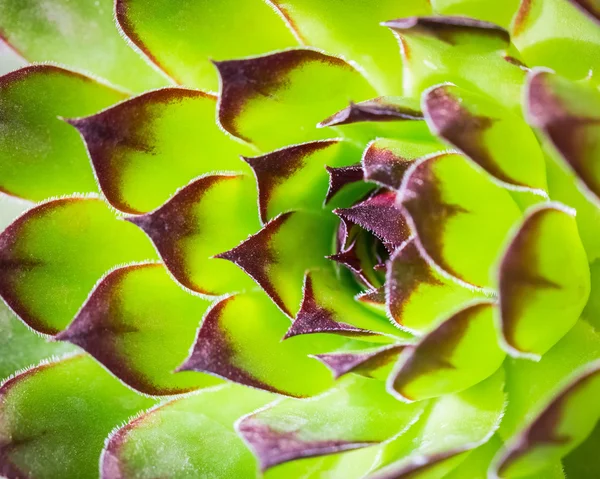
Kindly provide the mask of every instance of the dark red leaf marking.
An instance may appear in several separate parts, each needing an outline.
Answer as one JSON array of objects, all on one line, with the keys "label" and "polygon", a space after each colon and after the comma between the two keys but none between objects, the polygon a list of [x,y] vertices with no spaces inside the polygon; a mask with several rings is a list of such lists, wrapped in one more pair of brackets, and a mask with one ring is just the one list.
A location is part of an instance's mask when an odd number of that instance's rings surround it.
[{"label": "dark red leaf marking", "polygon": [[141,37],[135,29],[133,23],[129,20],[128,13],[129,8],[128,3],[132,0],[116,0],[115,5],[115,16],[117,23],[121,28],[123,32],[133,44],[135,44],[149,60],[169,77],[179,84],[184,83],[176,75],[175,73],[164,66],[144,43]]},{"label": "dark red leaf marking", "polygon": [[158,209],[144,215],[127,217],[126,220],[136,225],[146,233],[154,244],[166,266],[176,279],[189,289],[208,295],[217,295],[216,291],[210,291],[197,284],[191,279],[186,263],[186,252],[181,249],[180,243],[187,238],[202,232],[202,226],[196,222],[191,210],[213,186],[219,182],[237,179],[240,176],[228,175],[215,175],[201,177],[185,187]]},{"label": "dark red leaf marking", "polygon": [[[576,173],[589,190],[598,198],[600,198],[600,177],[596,172],[596,164],[591,155],[586,155],[591,143],[595,140],[588,130],[589,126],[594,126],[600,132],[600,115],[591,117],[582,117],[570,113],[568,104],[555,91],[551,82],[568,81],[545,71],[541,71],[533,74],[530,78],[526,92],[526,99],[531,123],[544,131],[560,154]],[[585,87],[572,84],[572,89],[581,88],[582,95],[597,96],[597,91],[585,92]]]},{"label": "dark red leaf marking", "polygon": [[257,157],[242,157],[242,159],[248,163],[253,170],[257,181],[259,196],[259,208],[261,220],[266,223],[269,203],[275,188],[283,183],[305,165],[308,158],[313,154],[330,146],[339,142],[339,140],[325,140],[321,141],[316,141],[288,147]]},{"label": "dark red leaf marking", "polygon": [[244,135],[237,126],[237,119],[248,101],[255,97],[270,97],[273,92],[279,88],[286,85],[286,75],[299,66],[313,62],[318,62],[354,71],[350,65],[341,59],[308,49],[295,49],[253,58],[215,62],[221,78],[221,90],[219,108],[219,119],[222,126],[233,135],[247,141],[252,141],[252,139]]},{"label": "dark red leaf marking", "polygon": [[158,104],[167,105],[201,97],[216,101],[216,97],[199,91],[180,88],[166,88],[146,93],[117,105],[90,117],[65,120],[77,129],[85,141],[99,183],[108,201],[116,208],[127,213],[137,214],[145,212],[136,209],[127,203],[127,199],[121,196],[120,188],[124,166],[129,160],[129,155],[133,152],[143,152],[150,155],[154,154],[153,140],[149,135],[148,129],[144,127],[153,116],[152,108]]},{"label": "dark red leaf marking", "polygon": [[212,374],[222,378],[249,386],[280,394],[291,395],[288,393],[280,391],[256,378],[248,372],[234,364],[235,352],[228,339],[228,334],[221,324],[221,317],[230,302],[235,301],[236,296],[231,296],[216,303],[205,316],[197,336],[192,352],[186,361],[176,371],[197,371]]},{"label": "dark red leaf marking", "polygon": [[385,191],[349,208],[338,209],[333,211],[339,216],[353,222],[370,231],[383,240],[397,246],[401,244],[409,238],[410,234],[409,228],[401,211],[396,205],[397,201],[397,196],[395,192],[389,191]]},{"label": "dark red leaf marking", "polygon": [[501,262],[499,269],[499,302],[500,306],[502,330],[507,343],[517,348],[516,331],[519,321],[531,297],[532,290],[545,289],[561,289],[561,285],[542,276],[536,271],[539,264],[538,241],[539,229],[547,214],[555,214],[557,210],[553,208],[540,209],[528,217],[508,247]]},{"label": "dark red leaf marking", "polygon": [[294,213],[288,212],[278,216],[265,225],[260,231],[253,235],[236,247],[226,252],[216,255],[215,258],[220,258],[233,262],[255,280],[271,298],[276,305],[280,307],[283,312],[293,318],[293,313],[288,309],[279,295],[273,282],[269,276],[269,267],[278,262],[278,257],[277,253],[271,246],[271,240],[284,224]]},{"label": "dark red leaf marking", "polygon": [[101,479],[125,479],[129,477],[125,470],[124,465],[120,457],[121,453],[121,449],[126,443],[128,434],[133,431],[143,423],[147,418],[147,413],[132,420],[118,430],[115,434],[111,436],[103,452],[101,466]]},{"label": "dark red leaf marking", "polygon": [[443,138],[461,151],[493,176],[504,182],[521,186],[528,186],[517,182],[503,171],[495,161],[484,141],[485,131],[491,127],[495,120],[489,117],[472,115],[466,108],[461,105],[461,101],[452,95],[450,86],[441,86],[428,92],[424,99],[425,110],[428,115],[428,122],[437,135]]},{"label": "dark red leaf marking", "polygon": [[358,182],[363,180],[363,171],[360,165],[350,165],[352,166],[334,167],[326,166],[326,169],[329,174],[329,185],[325,200],[325,205],[344,187],[349,184]]},{"label": "dark red leaf marking", "polygon": [[349,106],[324,120],[317,125],[319,127],[325,127],[350,124],[361,122],[387,122],[392,121],[423,120],[423,113],[414,109],[389,102],[386,97],[379,97],[372,100],[356,103],[351,102]]},{"label": "dark red leaf marking", "polygon": [[[455,350],[459,345],[461,340],[466,333],[473,318],[477,316],[481,311],[492,307],[491,303],[480,303],[468,307],[457,313],[442,323],[435,329],[421,339],[420,343],[413,347],[407,347],[406,350],[410,352],[402,366],[396,373],[392,383],[395,390],[401,392],[404,385],[410,382],[415,377],[422,376],[439,369],[455,369],[450,360]],[[410,400],[415,400],[409,397],[403,392],[403,396]]]},{"label": "dark red leaf marking", "polygon": [[399,33],[409,30],[432,36],[452,45],[456,43],[455,36],[460,33],[470,31],[499,39],[508,47],[510,43],[510,35],[506,30],[492,23],[487,22],[466,17],[450,16],[432,16],[430,17],[412,17],[402,18],[385,22],[381,25],[391,28]]},{"label": "dark red leaf marking", "polygon": [[417,165],[407,180],[401,204],[411,217],[415,227],[418,238],[424,249],[440,267],[450,274],[458,278],[463,279],[449,264],[443,257],[444,243],[443,232],[446,224],[451,218],[459,214],[468,214],[467,210],[461,206],[444,202],[440,184],[434,173],[435,162],[442,160],[446,155],[442,155],[430,158]]},{"label": "dark red leaf marking", "polygon": [[238,431],[254,452],[258,459],[262,473],[270,468],[283,463],[298,459],[337,453],[370,446],[377,442],[355,442],[344,440],[326,440],[318,441],[312,440],[306,441],[301,438],[299,432],[293,431],[279,431],[261,422],[259,418],[248,416],[238,424]]},{"label": "dark red leaf marking", "polygon": [[361,302],[374,305],[386,305],[385,286],[380,287],[380,288],[363,292],[356,296],[356,299]]},{"label": "dark red leaf marking", "polygon": [[364,153],[362,160],[362,164],[365,180],[374,182],[393,189],[399,189],[406,171],[414,161],[414,159],[400,157],[390,150],[379,147],[374,141],[367,148]]},{"label": "dark red leaf marking", "polygon": [[566,388],[544,408],[543,412],[521,433],[518,440],[507,452],[503,457],[498,468],[498,475],[502,476],[512,463],[522,457],[531,449],[537,446],[549,445],[554,446],[559,446],[569,442],[573,439],[570,435],[559,433],[560,422],[563,418],[568,406],[569,399],[580,390],[585,388],[589,383],[597,379],[599,372],[599,366],[596,366],[578,378]]},{"label": "dark red leaf marking", "polygon": [[432,268],[421,255],[415,241],[413,239],[402,248],[397,250],[390,259],[386,277],[387,305],[391,315],[398,324],[403,324],[403,315],[404,309],[410,301],[412,295],[421,284],[426,284],[443,287],[444,283],[440,281]]},{"label": "dark red leaf marking", "polygon": [[525,71],[530,71],[530,68],[524,63],[520,60],[516,58],[509,55],[506,55],[503,57],[505,61],[519,67],[520,68]]},{"label": "dark red leaf marking", "polygon": [[320,333],[334,333],[343,335],[356,336],[372,335],[377,333],[359,328],[346,323],[339,322],[334,319],[334,313],[330,310],[320,305],[315,297],[312,280],[310,274],[307,274],[305,281],[302,304],[298,313],[292,325],[286,333],[283,339],[287,339],[297,335]]},{"label": "dark red leaf marking", "polygon": [[405,345],[392,345],[383,347],[373,351],[362,351],[335,353],[331,353],[315,355],[314,357],[323,363],[331,370],[336,379],[351,372],[359,372],[369,376],[370,372],[386,365],[393,361],[400,353]]},{"label": "dark red leaf marking", "polygon": [[583,11],[596,21],[600,21],[600,4],[595,0],[570,0],[573,4],[577,6],[579,9]]},{"label": "dark red leaf marking", "polygon": [[398,466],[387,467],[369,477],[369,479],[416,479],[421,477],[422,473],[425,473],[432,468],[447,460],[471,449],[472,448],[457,448],[449,451],[432,454],[425,456],[420,456]]}]

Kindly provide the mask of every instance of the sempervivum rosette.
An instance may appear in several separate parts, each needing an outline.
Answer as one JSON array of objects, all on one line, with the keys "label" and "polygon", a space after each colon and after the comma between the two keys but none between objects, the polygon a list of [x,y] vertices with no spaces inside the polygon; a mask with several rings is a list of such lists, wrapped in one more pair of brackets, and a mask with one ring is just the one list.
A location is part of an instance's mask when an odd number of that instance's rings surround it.
[{"label": "sempervivum rosette", "polygon": [[0,474],[8,478],[159,478],[582,479],[599,477],[600,357],[600,94],[595,73],[600,64],[600,6],[595,1],[533,0],[494,2],[479,0],[218,0],[0,0],[0,63],[0,204],[4,229],[0,236],[0,295],[6,304],[0,318]]}]

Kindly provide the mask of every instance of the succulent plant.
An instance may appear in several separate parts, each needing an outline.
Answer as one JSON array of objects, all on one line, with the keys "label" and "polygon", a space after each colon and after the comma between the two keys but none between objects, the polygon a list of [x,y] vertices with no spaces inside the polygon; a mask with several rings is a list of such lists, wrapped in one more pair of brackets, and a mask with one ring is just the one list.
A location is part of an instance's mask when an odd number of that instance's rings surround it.
[{"label": "succulent plant", "polygon": [[371,479],[580,479],[600,477],[600,401],[600,93],[596,71],[600,66],[600,4],[593,0],[216,0],[0,0],[0,220],[5,228],[0,235],[0,391],[0,475],[10,479],[236,478]]}]

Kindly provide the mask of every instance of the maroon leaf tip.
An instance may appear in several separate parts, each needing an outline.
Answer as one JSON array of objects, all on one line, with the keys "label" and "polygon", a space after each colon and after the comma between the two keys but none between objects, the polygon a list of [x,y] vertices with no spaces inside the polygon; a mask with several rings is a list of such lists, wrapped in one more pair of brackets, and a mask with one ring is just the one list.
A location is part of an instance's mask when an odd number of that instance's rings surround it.
[{"label": "maroon leaf tip", "polygon": [[339,143],[339,140],[321,140],[283,148],[261,156],[253,157],[242,157],[243,160],[248,163],[253,170],[257,181],[259,196],[259,208],[261,220],[267,222],[267,212],[270,199],[273,193],[274,188],[282,183],[304,165],[307,157],[320,150],[327,148],[332,145]]},{"label": "maroon leaf tip", "polygon": [[334,114],[321,122],[316,126],[320,128],[362,122],[381,122],[390,121],[423,120],[423,114],[419,111],[411,108],[388,102],[385,97],[380,97],[372,100],[356,103],[351,102],[348,107]]},{"label": "maroon leaf tip", "polygon": [[401,210],[397,207],[397,196],[396,192],[390,191],[385,191],[349,208],[337,209],[334,213],[370,231],[382,240],[398,247],[410,237],[410,230]]},{"label": "maroon leaf tip", "polygon": [[506,30],[495,24],[467,17],[453,16],[426,16],[424,17],[409,17],[383,22],[382,25],[400,33],[409,30],[418,31],[423,34],[431,35],[441,40],[451,44],[455,44],[453,36],[457,33],[463,31],[470,31],[495,37],[499,39],[507,46],[510,44],[510,35]]},{"label": "maroon leaf tip", "polygon": [[320,333],[334,333],[344,335],[370,335],[377,334],[351,325],[333,320],[334,316],[331,311],[319,305],[314,293],[312,279],[308,273],[305,280],[302,304],[298,313],[292,325],[286,333],[283,339],[287,339],[297,335]]},{"label": "maroon leaf tip", "polygon": [[276,305],[288,316],[292,317],[293,313],[287,308],[282,299],[277,292],[268,274],[268,270],[271,265],[277,262],[277,254],[270,245],[271,239],[283,225],[294,213],[288,212],[278,216],[265,225],[260,231],[253,235],[236,247],[226,252],[216,255],[215,258],[225,259],[232,262],[244,271],[256,281],[271,298]]},{"label": "maroon leaf tip", "polygon": [[363,180],[363,171],[360,165],[350,165],[352,166],[336,167],[332,167],[326,166],[326,169],[329,174],[329,185],[325,200],[325,205],[344,187],[349,184],[358,182]]},{"label": "maroon leaf tip", "polygon": [[297,459],[313,457],[341,452],[371,446],[375,442],[353,442],[342,440],[324,440],[320,441],[308,440],[303,440],[297,431],[284,431],[276,430],[252,416],[247,416],[238,423],[237,430],[253,451],[259,460],[260,468],[262,472],[277,465]]},{"label": "maroon leaf tip", "polygon": [[415,160],[399,157],[391,151],[380,147],[374,141],[368,145],[363,155],[362,162],[362,166],[364,173],[364,179],[392,189],[399,189],[402,183],[402,180],[406,171]]},{"label": "maroon leaf tip", "polygon": [[330,369],[336,379],[351,372],[362,372],[368,374],[368,372],[383,366],[394,360],[400,353],[405,345],[392,345],[370,351],[362,351],[320,354],[313,356]]}]

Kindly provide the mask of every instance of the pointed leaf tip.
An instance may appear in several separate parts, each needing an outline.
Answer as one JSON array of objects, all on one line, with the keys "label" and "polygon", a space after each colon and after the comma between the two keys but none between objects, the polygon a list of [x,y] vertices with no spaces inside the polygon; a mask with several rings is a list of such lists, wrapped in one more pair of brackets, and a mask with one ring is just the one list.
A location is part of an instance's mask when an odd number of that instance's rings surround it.
[{"label": "pointed leaf tip", "polygon": [[343,109],[317,124],[318,128],[364,122],[384,122],[393,121],[422,120],[423,116],[422,112],[405,99],[393,97],[379,97],[374,99],[356,103],[351,102],[349,106]]}]

